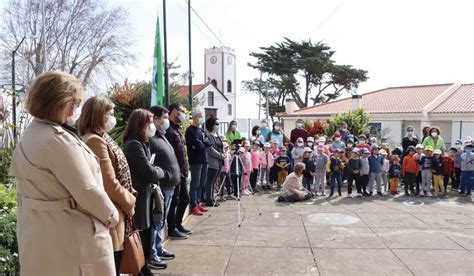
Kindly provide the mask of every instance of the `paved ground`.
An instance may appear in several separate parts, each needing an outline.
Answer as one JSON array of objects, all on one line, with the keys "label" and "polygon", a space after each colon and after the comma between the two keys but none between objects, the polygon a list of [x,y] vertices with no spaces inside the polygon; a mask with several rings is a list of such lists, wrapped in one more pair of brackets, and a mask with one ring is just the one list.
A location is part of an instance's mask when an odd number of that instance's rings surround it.
[{"label": "paved ground", "polygon": [[177,259],[169,261],[169,268],[155,273],[174,275],[437,275],[474,275],[474,205],[471,198],[454,196],[441,199],[426,199],[400,196],[395,198],[390,196],[352,199],[340,197],[330,200],[320,197],[304,202],[293,204],[275,202],[276,193],[261,193],[242,199],[242,227],[237,226],[237,205],[235,201],[228,201],[201,217],[190,216],[185,225],[194,231],[190,239],[166,242],[166,247],[177,255]]}]

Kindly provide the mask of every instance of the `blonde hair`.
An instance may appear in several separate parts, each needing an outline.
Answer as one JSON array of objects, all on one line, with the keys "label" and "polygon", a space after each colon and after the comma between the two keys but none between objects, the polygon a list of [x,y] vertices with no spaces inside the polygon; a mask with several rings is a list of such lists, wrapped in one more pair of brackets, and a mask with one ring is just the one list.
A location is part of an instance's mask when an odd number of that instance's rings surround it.
[{"label": "blonde hair", "polygon": [[303,174],[303,173],[305,169],[305,164],[300,162],[296,164],[295,165],[294,170],[295,174]]},{"label": "blonde hair", "polygon": [[114,108],[115,106],[112,101],[108,98],[101,96],[96,96],[88,99],[83,105],[81,115],[79,119],[78,125],[78,129],[81,135],[91,132],[96,133],[103,131],[104,125],[103,118],[106,113]]},{"label": "blonde hair", "polygon": [[69,103],[80,104],[84,93],[84,89],[77,78],[69,74],[58,71],[51,71],[42,74],[35,78],[29,87],[26,100],[26,110],[33,116],[40,119],[47,120],[61,124],[67,116],[67,104]]}]

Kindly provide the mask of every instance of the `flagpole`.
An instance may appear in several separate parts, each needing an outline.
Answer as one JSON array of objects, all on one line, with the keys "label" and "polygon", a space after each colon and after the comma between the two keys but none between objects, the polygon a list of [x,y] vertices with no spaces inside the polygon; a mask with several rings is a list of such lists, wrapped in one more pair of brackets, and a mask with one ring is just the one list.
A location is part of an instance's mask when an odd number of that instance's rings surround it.
[{"label": "flagpole", "polygon": [[188,41],[189,61],[189,92],[188,97],[190,110],[192,110],[193,106],[192,83],[192,64],[191,59],[192,55],[190,54],[192,53],[191,48],[191,0],[188,0]]},{"label": "flagpole", "polygon": [[163,0],[163,26],[164,46],[164,86],[165,102],[165,106],[169,106],[170,102],[169,85],[168,61],[167,50],[167,28],[166,21],[167,23],[166,16],[166,0]]}]

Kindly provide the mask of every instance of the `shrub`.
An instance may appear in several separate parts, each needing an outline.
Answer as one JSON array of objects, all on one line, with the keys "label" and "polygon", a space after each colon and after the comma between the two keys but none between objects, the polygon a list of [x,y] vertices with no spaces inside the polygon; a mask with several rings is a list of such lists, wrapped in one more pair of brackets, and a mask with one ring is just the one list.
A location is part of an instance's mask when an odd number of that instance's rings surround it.
[{"label": "shrub", "polygon": [[351,110],[346,113],[339,113],[335,115],[331,116],[326,125],[325,129],[327,136],[331,136],[339,129],[342,122],[346,122],[348,126],[350,133],[357,136],[361,134],[368,128],[368,124],[370,119],[369,114],[360,108],[353,111]]},{"label": "shrub", "polygon": [[19,269],[18,246],[16,235],[16,192],[14,188],[9,188],[0,183],[0,275],[19,275]]}]

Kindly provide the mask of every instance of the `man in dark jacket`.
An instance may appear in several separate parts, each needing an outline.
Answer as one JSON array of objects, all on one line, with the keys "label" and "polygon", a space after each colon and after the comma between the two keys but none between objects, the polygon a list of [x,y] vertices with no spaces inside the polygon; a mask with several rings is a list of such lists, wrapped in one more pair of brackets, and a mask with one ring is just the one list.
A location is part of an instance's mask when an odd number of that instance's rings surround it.
[{"label": "man in dark jacket", "polygon": [[191,173],[190,196],[191,200],[190,204],[192,209],[191,212],[193,215],[202,216],[202,212],[207,212],[208,210],[201,205],[200,201],[207,176],[208,163],[206,147],[207,148],[211,146],[205,133],[202,128],[205,120],[201,111],[195,111],[192,116],[193,118],[193,124],[187,128],[185,135],[188,155]]},{"label": "man in dark jacket", "polygon": [[414,129],[412,126],[408,126],[406,130],[407,130],[407,134],[402,140],[403,156],[404,156],[408,154],[407,150],[409,146],[417,147],[415,146],[418,144],[418,140],[415,135],[414,133]]},{"label": "man in dark jacket", "polygon": [[169,107],[169,114],[170,126],[166,131],[166,137],[173,148],[177,159],[180,172],[180,182],[177,186],[176,184],[167,219],[168,237],[173,238],[182,239],[193,232],[182,226],[183,218],[186,210],[189,204],[189,194],[187,184],[188,173],[189,169],[185,146],[185,140],[180,128],[180,124],[184,122],[187,118],[182,105],[173,103]]},{"label": "man in dark jacket", "polygon": [[163,212],[161,213],[154,213],[153,218],[151,238],[151,256],[158,255],[162,260],[172,259],[175,257],[173,253],[169,252],[163,248],[162,240],[164,240],[162,236],[162,231],[170,206],[174,191],[175,186],[179,184],[180,180],[180,173],[177,159],[173,148],[166,138],[165,133],[166,129],[168,129],[170,124],[169,120],[168,109],[161,106],[155,105],[150,110],[153,114],[153,121],[157,130],[155,136],[150,138],[150,149],[152,156],[154,155],[153,165],[161,168],[165,173],[165,178],[159,182],[164,201]]}]

